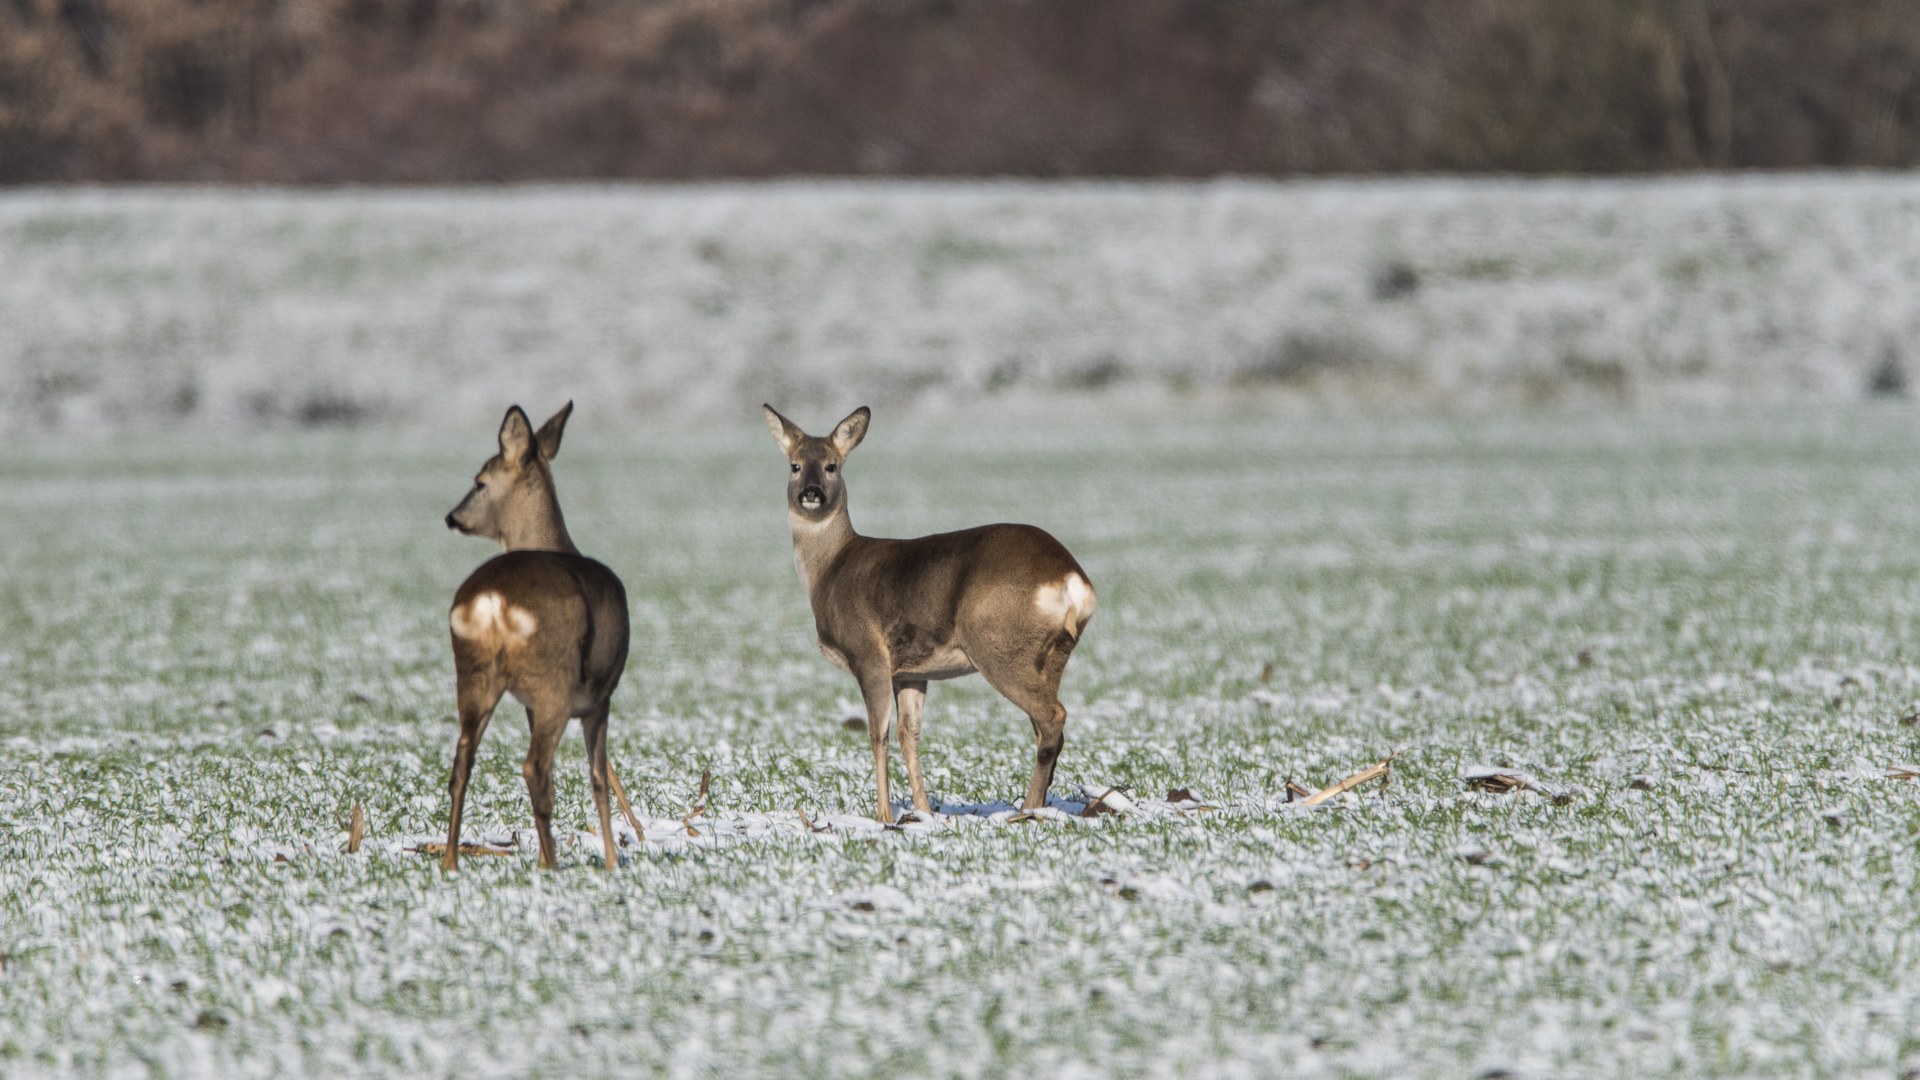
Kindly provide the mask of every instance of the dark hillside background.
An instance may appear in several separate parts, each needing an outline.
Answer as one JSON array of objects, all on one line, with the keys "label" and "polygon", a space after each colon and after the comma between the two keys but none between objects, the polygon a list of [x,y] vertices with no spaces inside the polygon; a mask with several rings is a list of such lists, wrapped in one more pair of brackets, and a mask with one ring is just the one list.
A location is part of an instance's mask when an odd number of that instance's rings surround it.
[{"label": "dark hillside background", "polygon": [[1721,168],[1898,167],[1920,163],[1920,3],[1886,0],[409,0],[0,0],[0,181],[169,180],[322,183],[749,176],[796,174],[1167,176],[1463,171],[1595,173]]}]

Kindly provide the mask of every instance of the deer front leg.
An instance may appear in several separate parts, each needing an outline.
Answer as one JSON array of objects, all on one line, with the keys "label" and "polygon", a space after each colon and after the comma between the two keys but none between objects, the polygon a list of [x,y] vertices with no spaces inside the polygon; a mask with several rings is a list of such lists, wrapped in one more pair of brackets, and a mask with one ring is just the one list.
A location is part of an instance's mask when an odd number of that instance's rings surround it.
[{"label": "deer front leg", "polygon": [[877,819],[884,824],[892,824],[895,820],[890,803],[888,769],[888,736],[891,725],[893,696],[891,673],[883,670],[876,672],[870,672],[860,678],[864,701],[868,715],[868,728],[874,756],[878,804]]},{"label": "deer front leg", "polygon": [[564,705],[553,703],[546,706],[529,705],[530,746],[522,769],[533,808],[540,849],[540,866],[552,870],[557,867],[557,847],[550,827],[555,805],[552,772],[553,757],[568,718]]},{"label": "deer front leg", "polygon": [[900,743],[909,778],[914,807],[916,813],[931,814],[931,808],[922,775],[918,754],[918,740],[921,728],[927,685],[925,681],[900,683],[896,689]]},{"label": "deer front leg", "polygon": [[456,871],[464,801],[477,751],[500,694],[486,687],[482,681],[469,675],[464,675],[459,679],[458,702],[461,730],[449,780],[450,808],[447,844],[441,865],[444,871]]},{"label": "deer front leg", "polygon": [[582,719],[582,733],[588,748],[590,784],[598,816],[604,852],[606,870],[611,871],[618,866],[611,823],[609,792],[611,785],[611,769],[606,747],[609,707],[603,704],[594,712]]}]

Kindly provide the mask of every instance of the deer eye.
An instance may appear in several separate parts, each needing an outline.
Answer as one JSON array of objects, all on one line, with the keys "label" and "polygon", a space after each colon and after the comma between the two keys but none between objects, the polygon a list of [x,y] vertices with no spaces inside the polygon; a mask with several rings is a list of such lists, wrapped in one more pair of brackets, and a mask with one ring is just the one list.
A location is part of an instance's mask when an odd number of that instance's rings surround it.
[{"label": "deer eye", "polygon": [[825,471],[829,474],[837,472],[837,466],[834,464],[827,464],[825,467]]},{"label": "deer eye", "polygon": [[802,467],[797,463],[791,463],[791,472],[798,473]]}]

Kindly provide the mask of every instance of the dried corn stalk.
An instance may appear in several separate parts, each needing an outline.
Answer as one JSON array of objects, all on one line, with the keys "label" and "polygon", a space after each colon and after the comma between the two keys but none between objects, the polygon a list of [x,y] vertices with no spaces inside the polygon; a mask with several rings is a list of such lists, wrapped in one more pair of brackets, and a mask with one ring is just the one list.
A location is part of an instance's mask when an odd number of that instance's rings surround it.
[{"label": "dried corn stalk", "polygon": [[1390,773],[1390,763],[1397,755],[1397,751],[1370,767],[1316,793],[1303,800],[1304,805],[1319,805],[1361,785],[1377,779],[1385,779]]}]

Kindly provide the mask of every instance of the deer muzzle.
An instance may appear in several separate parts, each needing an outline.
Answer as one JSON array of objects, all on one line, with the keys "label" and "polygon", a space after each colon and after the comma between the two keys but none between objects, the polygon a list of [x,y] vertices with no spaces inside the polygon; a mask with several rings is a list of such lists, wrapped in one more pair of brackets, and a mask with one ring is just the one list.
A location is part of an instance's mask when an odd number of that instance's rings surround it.
[{"label": "deer muzzle", "polygon": [[801,491],[798,502],[801,508],[808,511],[819,510],[825,503],[825,494],[822,488],[816,485],[809,485]]}]

